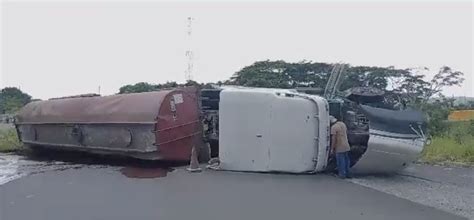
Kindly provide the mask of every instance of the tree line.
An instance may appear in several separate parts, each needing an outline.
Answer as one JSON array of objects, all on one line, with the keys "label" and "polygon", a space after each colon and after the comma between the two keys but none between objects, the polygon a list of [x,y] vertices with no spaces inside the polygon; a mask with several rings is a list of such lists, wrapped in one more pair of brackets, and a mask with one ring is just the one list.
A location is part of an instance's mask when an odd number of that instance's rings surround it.
[{"label": "tree line", "polygon": [[[442,95],[442,90],[448,87],[461,85],[464,80],[462,72],[454,70],[446,65],[434,72],[426,68],[416,68],[398,69],[392,66],[387,67],[367,66],[357,66],[345,65],[345,76],[342,80],[340,90],[345,90],[350,88],[370,86],[384,91],[386,100],[393,103],[401,103],[405,106],[423,111],[428,115],[430,133],[435,135],[443,133],[446,128],[444,123],[447,119],[450,111],[455,108],[453,99]],[[293,63],[280,60],[274,61],[267,60],[256,62],[239,70],[229,79],[223,82],[216,82],[217,85],[234,85],[252,87],[281,88],[285,89],[307,87],[324,89],[335,64],[318,62],[304,61]],[[175,82],[168,82],[164,84],[152,84],[143,82],[132,85],[126,85],[120,88],[119,93],[144,92],[189,85],[197,85],[205,88],[211,84],[200,84],[193,81],[189,81],[183,84],[179,84]],[[430,73],[431,78],[426,78],[425,73]]]},{"label": "tree line", "polygon": [[[342,81],[340,90],[345,90],[354,87],[370,86],[383,90],[389,96],[400,101],[414,105],[419,105],[424,104],[435,97],[443,97],[441,92],[444,88],[452,86],[460,86],[464,80],[462,72],[453,70],[449,67],[445,66],[435,72],[431,72],[432,78],[426,79],[423,73],[431,71],[427,68],[398,69],[391,66],[387,67],[365,66],[354,66],[346,65],[345,72],[345,77]],[[328,80],[334,64],[306,61],[291,63],[280,60],[274,61],[267,60],[256,62],[239,70],[227,80],[223,82],[216,82],[217,85],[233,85],[253,87],[280,88],[296,88],[301,87],[324,88]],[[209,86],[210,83],[204,84],[200,84],[194,81],[189,81],[183,84],[173,82],[169,82],[162,84],[153,84],[145,82],[122,86],[119,90],[120,94],[152,91],[169,88],[192,85]]]}]

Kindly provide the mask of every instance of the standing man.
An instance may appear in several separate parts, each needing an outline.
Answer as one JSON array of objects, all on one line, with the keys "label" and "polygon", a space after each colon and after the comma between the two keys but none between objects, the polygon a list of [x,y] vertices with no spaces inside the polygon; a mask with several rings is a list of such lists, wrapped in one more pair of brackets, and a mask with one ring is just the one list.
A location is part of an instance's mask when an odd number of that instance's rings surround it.
[{"label": "standing man", "polygon": [[348,142],[347,133],[347,127],[343,122],[338,120],[334,117],[330,115],[331,129],[331,150],[332,154],[336,154],[337,167],[338,173],[339,178],[350,178],[349,168],[350,166],[350,160],[349,156],[350,146]]}]

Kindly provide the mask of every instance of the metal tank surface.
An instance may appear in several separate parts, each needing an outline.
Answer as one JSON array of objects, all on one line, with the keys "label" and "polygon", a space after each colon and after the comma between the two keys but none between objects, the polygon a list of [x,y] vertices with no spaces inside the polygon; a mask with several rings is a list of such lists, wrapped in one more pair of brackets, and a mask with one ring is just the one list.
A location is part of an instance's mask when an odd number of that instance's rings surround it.
[{"label": "metal tank surface", "polygon": [[426,121],[424,116],[421,112],[406,110],[390,110],[361,105],[361,109],[363,113],[367,118],[369,122],[369,137],[366,150],[351,169],[356,173],[392,173],[400,170],[409,164],[417,160],[425,144],[426,140],[425,134],[426,130]]},{"label": "metal tank surface", "polygon": [[143,159],[160,160],[189,160],[192,147],[200,140],[201,132],[201,126],[199,118],[198,96],[196,88],[179,88],[177,89],[140,93],[114,95],[101,97],[97,96],[85,97],[81,96],[32,102],[23,107],[17,115],[15,123],[20,141],[34,148],[49,148],[85,151],[103,154],[116,154]]}]

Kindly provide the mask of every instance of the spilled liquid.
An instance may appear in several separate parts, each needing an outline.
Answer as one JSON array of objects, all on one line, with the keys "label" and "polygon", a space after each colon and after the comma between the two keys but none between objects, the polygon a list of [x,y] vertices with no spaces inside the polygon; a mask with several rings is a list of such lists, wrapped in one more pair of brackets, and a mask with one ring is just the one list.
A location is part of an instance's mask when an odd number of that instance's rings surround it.
[{"label": "spilled liquid", "polygon": [[121,174],[129,178],[157,178],[166,177],[170,171],[174,170],[170,167],[184,166],[188,163],[177,162],[149,161],[129,158],[97,155],[80,152],[74,152],[49,150],[42,153],[25,153],[20,155],[9,153],[11,154],[0,153],[0,186],[6,183],[22,177],[47,172],[54,172],[72,169],[78,169],[87,168],[98,169],[117,168]]},{"label": "spilled liquid", "polygon": [[27,157],[22,155],[18,155],[10,153],[0,153],[0,185],[4,184],[19,178],[30,175],[35,174],[51,171],[58,171],[70,169],[77,169],[82,167],[84,165],[72,164],[60,161],[46,161],[32,160]]},{"label": "spilled liquid", "polygon": [[125,176],[131,178],[155,178],[166,177],[169,171],[170,172],[174,170],[171,168],[152,168],[132,167],[125,167],[119,170]]},{"label": "spilled liquid", "polygon": [[18,172],[18,168],[19,166],[18,162],[19,160],[19,156],[14,155],[10,154],[0,154],[0,185],[4,184],[15,179],[22,177],[22,174]]}]

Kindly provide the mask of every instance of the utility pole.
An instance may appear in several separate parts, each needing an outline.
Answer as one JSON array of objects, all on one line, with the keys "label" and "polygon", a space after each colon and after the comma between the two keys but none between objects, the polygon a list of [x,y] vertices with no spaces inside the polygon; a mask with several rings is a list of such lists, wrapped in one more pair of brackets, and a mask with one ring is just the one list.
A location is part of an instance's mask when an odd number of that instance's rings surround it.
[{"label": "utility pole", "polygon": [[185,71],[185,77],[186,81],[191,80],[193,80],[193,61],[194,55],[192,49],[192,21],[195,19],[192,17],[188,17],[187,20],[187,34],[188,48],[185,54],[185,55],[187,59],[187,67]]}]

